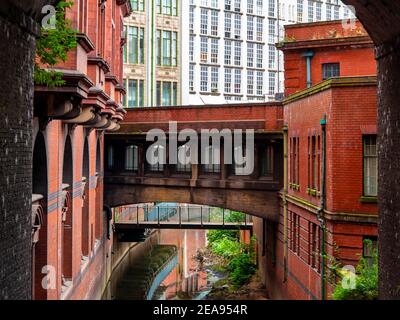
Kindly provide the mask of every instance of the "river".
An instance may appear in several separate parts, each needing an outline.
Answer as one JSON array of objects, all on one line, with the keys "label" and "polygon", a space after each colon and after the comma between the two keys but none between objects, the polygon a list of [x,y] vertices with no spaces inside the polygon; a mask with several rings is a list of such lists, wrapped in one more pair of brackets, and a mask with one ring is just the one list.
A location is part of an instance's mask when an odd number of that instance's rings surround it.
[{"label": "river", "polygon": [[139,256],[134,254],[135,248],[124,258],[124,268],[122,272],[116,272],[117,276],[112,275],[103,299],[137,300],[139,299],[158,300],[203,300],[211,290],[213,284],[222,277],[213,271],[204,267],[196,257],[199,249],[204,249],[207,245],[207,231],[201,230],[158,230],[153,237],[153,243],[148,250]]}]

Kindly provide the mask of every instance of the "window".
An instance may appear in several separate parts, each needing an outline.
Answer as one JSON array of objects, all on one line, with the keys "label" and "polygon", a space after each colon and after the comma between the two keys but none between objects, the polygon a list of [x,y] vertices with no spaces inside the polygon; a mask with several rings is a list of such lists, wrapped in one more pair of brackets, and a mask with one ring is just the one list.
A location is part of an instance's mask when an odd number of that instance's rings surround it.
[{"label": "window", "polygon": [[227,93],[231,93],[232,91],[232,69],[230,68],[226,68],[225,71],[225,83],[224,88],[225,86],[225,92]]},{"label": "window", "polygon": [[205,63],[209,62],[208,61],[208,38],[206,37],[200,37],[200,62]]},{"label": "window", "polygon": [[326,5],[326,20],[332,20],[332,5],[328,3]]},{"label": "window", "polygon": [[219,68],[217,67],[211,67],[211,92],[218,92],[219,72]]},{"label": "window", "polygon": [[316,19],[317,21],[321,21],[322,17],[322,3],[320,2],[316,2]]},{"label": "window", "polygon": [[291,178],[291,182],[296,185],[299,185],[299,177],[300,159],[299,155],[300,147],[300,138],[298,137],[292,137],[290,140],[290,153]]},{"label": "window", "polygon": [[257,80],[256,95],[261,96],[263,95],[263,89],[264,77],[264,73],[260,71],[257,71]]},{"label": "window", "polygon": [[201,8],[200,25],[200,34],[205,35],[207,35],[208,31],[208,9]]},{"label": "window", "polygon": [[[165,156],[165,151],[163,146],[158,145],[154,147],[154,151],[151,153],[150,157],[150,161],[148,164],[148,169],[153,172],[162,172],[164,169],[164,165],[166,154]],[[157,162],[153,164],[152,165],[153,162]]]},{"label": "window", "polygon": [[248,70],[247,73],[247,94],[250,95],[254,95],[254,71],[252,70]]},{"label": "window", "polygon": [[189,30],[192,35],[194,32],[194,20],[195,12],[194,14],[195,8],[194,6],[190,6],[189,13]]},{"label": "window", "polygon": [[323,80],[324,80],[335,77],[339,77],[340,75],[340,64],[338,63],[327,63],[322,65],[322,74]]},{"label": "window", "polygon": [[213,36],[217,36],[218,34],[218,11],[216,10],[211,10],[211,35]]},{"label": "window", "polygon": [[178,11],[177,7],[178,3],[178,0],[157,0],[157,13],[160,14],[176,16],[178,15]]},{"label": "window", "polygon": [[257,0],[256,5],[256,14],[259,15],[263,15],[263,0]]},{"label": "window", "polygon": [[228,12],[225,12],[225,36],[226,38],[230,38],[232,37],[231,33],[232,29],[232,14]]},{"label": "window", "polygon": [[130,145],[125,148],[125,170],[128,171],[138,171],[138,147],[134,145]]},{"label": "window", "polygon": [[298,22],[302,22],[303,21],[303,17],[304,7],[303,0],[297,0],[297,20]]},{"label": "window", "polygon": [[234,65],[236,66],[240,66],[241,64],[241,54],[242,56],[241,47],[241,42],[239,41],[235,41],[234,44]]},{"label": "window", "polygon": [[194,65],[192,64],[190,64],[189,69],[189,90],[193,92],[194,90]]},{"label": "window", "polygon": [[107,151],[107,165],[109,169],[113,169],[114,167],[114,149],[113,145],[109,145]]},{"label": "window", "polygon": [[311,141],[311,185],[311,189],[316,190],[317,190],[317,174],[318,170],[317,165],[317,149],[316,136],[312,136]]},{"label": "window", "polygon": [[224,63],[227,65],[231,65],[232,63],[232,41],[230,40],[225,40],[225,52]]},{"label": "window", "polygon": [[219,150],[210,146],[208,146],[205,151],[205,161],[203,167],[204,172],[207,173],[220,173],[220,157]]},{"label": "window", "polygon": [[128,103],[127,107],[130,108],[139,107],[143,107],[144,105],[144,80],[129,79],[127,80],[128,84],[127,88]]},{"label": "window", "polygon": [[168,66],[177,66],[177,45],[178,47],[177,38],[177,32],[157,30],[157,65]]},{"label": "window", "polygon": [[313,22],[314,18],[314,1],[312,0],[308,0],[308,22]]},{"label": "window", "polygon": [[375,259],[374,255],[376,255],[376,251],[378,247],[378,238],[374,236],[372,237],[364,237],[363,242],[363,256],[369,266],[373,265]]},{"label": "window", "polygon": [[276,35],[275,21],[271,19],[269,19],[268,22],[268,29],[269,43],[275,43]]},{"label": "window", "polygon": [[234,87],[234,93],[239,94],[241,93],[241,86],[242,74],[242,70],[240,69],[235,69]]},{"label": "window", "polygon": [[271,145],[267,145],[262,151],[261,156],[261,175],[265,177],[272,177],[273,175],[273,159],[274,157],[273,148]]},{"label": "window", "polygon": [[276,72],[269,72],[268,87],[268,93],[269,95],[273,95],[275,94],[276,76]]},{"label": "window", "polygon": [[377,143],[377,139],[376,135],[369,135],[363,137],[363,147],[364,169],[364,196],[369,196],[376,197],[378,192],[378,164]]},{"label": "window", "polygon": [[250,68],[254,67],[254,44],[252,43],[248,43],[247,50],[247,67],[251,67]]},{"label": "window", "polygon": [[321,231],[320,227],[313,223],[309,222],[309,262],[310,266],[320,272],[321,252]]},{"label": "window", "polygon": [[257,44],[257,52],[256,67],[259,68],[263,68],[263,45],[261,44]]},{"label": "window", "polygon": [[247,13],[249,14],[253,14],[254,12],[254,0],[248,0],[247,3]]},{"label": "window", "polygon": [[189,41],[189,59],[192,63],[194,60],[194,36],[190,36]]},{"label": "window", "polygon": [[144,4],[145,0],[131,0],[130,3],[131,1],[131,6],[133,11],[139,11],[143,12],[145,7]]},{"label": "window", "polygon": [[289,211],[290,219],[290,236],[291,234],[290,241],[290,247],[293,252],[299,255],[300,253],[300,216],[297,214],[293,212]]},{"label": "window", "polygon": [[275,17],[275,0],[269,0],[268,7],[268,15],[271,17]]},{"label": "window", "polygon": [[208,67],[206,66],[201,66],[200,81],[200,91],[204,92],[208,92]]},{"label": "window", "polygon": [[173,106],[177,105],[177,83],[175,82],[165,82],[157,81],[157,87],[156,91],[157,99],[157,106]]},{"label": "window", "polygon": [[263,41],[263,18],[259,17],[257,17],[256,24],[257,31],[256,36],[256,41],[260,41],[259,42]]},{"label": "window", "polygon": [[252,16],[247,16],[247,39],[251,41],[252,40],[254,39],[254,17]]},{"label": "window", "polygon": [[239,14],[235,14],[234,17],[234,23],[235,29],[234,33],[235,35],[235,39],[240,39],[241,35],[241,15]]},{"label": "window", "polygon": [[189,160],[189,163],[183,163],[187,161],[185,160],[190,157],[190,149],[188,146],[184,145],[178,148],[178,161],[176,167],[176,171],[179,172],[186,173],[190,173],[191,171],[191,164]]},{"label": "window", "polygon": [[218,43],[218,39],[211,38],[211,63],[218,63],[218,47],[219,49]]}]

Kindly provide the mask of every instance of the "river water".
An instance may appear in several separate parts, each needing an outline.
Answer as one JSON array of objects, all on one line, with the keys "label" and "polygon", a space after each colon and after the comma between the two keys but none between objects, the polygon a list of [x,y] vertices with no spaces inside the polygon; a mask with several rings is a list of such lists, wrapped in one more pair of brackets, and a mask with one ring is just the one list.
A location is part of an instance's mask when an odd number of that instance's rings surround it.
[{"label": "river water", "polygon": [[196,257],[199,249],[204,249],[207,245],[207,231],[201,230],[181,230],[161,230],[157,231],[155,243],[141,255],[137,256],[132,252],[127,255],[124,259],[124,271],[117,277],[112,276],[107,289],[108,294],[104,296],[104,299],[117,299],[128,300],[132,299],[171,300],[200,300],[206,298],[211,289],[213,284],[221,278],[221,276],[209,269],[203,267]]}]

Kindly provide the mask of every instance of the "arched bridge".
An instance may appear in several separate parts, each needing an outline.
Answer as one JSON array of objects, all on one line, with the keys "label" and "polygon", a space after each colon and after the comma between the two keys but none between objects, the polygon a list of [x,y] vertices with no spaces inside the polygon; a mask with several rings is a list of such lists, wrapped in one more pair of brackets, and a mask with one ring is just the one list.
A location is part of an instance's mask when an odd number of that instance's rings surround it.
[{"label": "arched bridge", "polygon": [[[105,203],[112,207],[117,207],[131,204],[161,201],[205,205],[239,211],[265,218],[275,220],[278,216],[278,193],[282,187],[283,175],[283,107],[278,103],[259,103],[253,104],[149,108],[141,108],[129,110],[118,132],[107,135],[105,145]],[[147,131],[158,128],[166,132],[165,150],[170,151],[172,134],[179,134],[184,128],[199,134],[206,130],[216,129],[219,133],[231,131],[233,137],[235,130],[254,130],[254,143],[251,147],[254,155],[254,164],[251,171],[245,172],[243,166],[235,162],[229,163],[226,148],[231,139],[221,133],[220,148],[216,151],[198,146],[198,158],[202,160],[205,155],[219,160],[211,163],[189,164],[176,163],[171,165],[171,153],[165,152],[166,164],[150,164],[146,155],[153,142],[146,140]],[[242,150],[249,148],[250,143],[243,137]],[[176,150],[181,149],[186,141],[177,143]],[[232,148],[232,159],[235,159],[236,148]],[[171,120],[177,123],[175,127],[170,125]]]}]

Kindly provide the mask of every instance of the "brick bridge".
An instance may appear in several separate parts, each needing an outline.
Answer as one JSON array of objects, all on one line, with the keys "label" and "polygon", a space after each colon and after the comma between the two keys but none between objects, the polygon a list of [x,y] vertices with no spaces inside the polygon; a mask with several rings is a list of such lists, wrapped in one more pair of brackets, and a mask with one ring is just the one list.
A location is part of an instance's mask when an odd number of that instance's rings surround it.
[{"label": "brick bridge", "polygon": [[[162,201],[214,206],[243,212],[276,221],[278,214],[278,201],[277,192],[282,188],[283,174],[283,136],[282,132],[283,122],[283,107],[278,103],[258,103],[256,104],[147,108],[132,109],[127,113],[119,131],[108,135],[105,144],[105,204],[114,207],[132,204]],[[177,121],[177,132],[183,129],[192,129],[199,133],[203,129],[231,130],[240,129],[254,129],[254,171],[249,175],[239,175],[236,167],[232,164],[216,165],[195,164],[187,165],[151,165],[145,160],[146,151],[153,142],[146,141],[146,134],[149,130],[157,128],[164,130],[167,134],[166,146],[169,146],[169,121]],[[224,139],[221,139],[221,147],[219,153],[220,163],[224,163]]]}]

